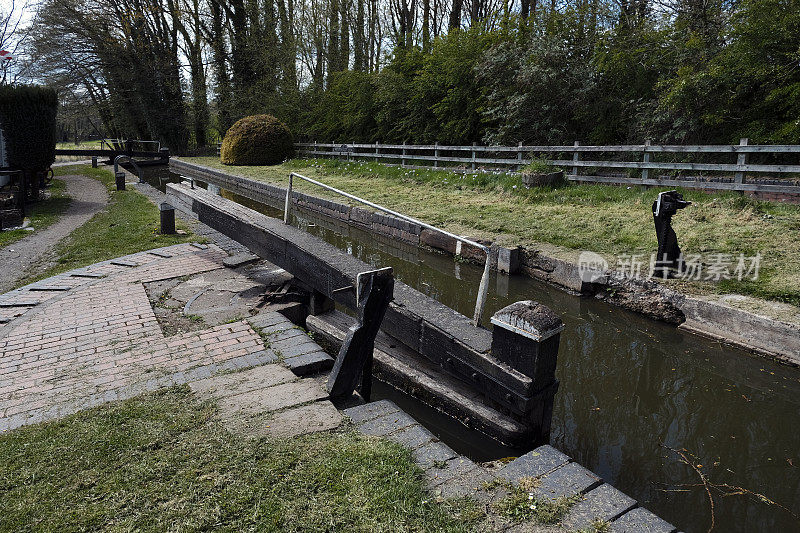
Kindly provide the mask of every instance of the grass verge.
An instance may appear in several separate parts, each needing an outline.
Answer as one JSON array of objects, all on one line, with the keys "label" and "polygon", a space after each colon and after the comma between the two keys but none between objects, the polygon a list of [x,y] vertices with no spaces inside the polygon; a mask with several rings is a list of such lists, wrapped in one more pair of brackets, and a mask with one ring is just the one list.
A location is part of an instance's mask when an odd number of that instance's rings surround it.
[{"label": "grass verge", "polygon": [[447,506],[430,501],[409,451],[396,444],[344,431],[283,440],[249,440],[230,434],[215,421],[214,403],[198,401],[186,387],[178,387],[85,411],[58,421],[18,429],[0,436],[0,531],[85,531],[89,530],[192,531],[342,531],[387,532],[468,530],[470,517],[462,513],[454,515]]},{"label": "grass verge", "polygon": [[176,227],[188,232],[184,235],[163,235],[159,233],[160,215],[158,209],[147,197],[135,190],[116,191],[112,172],[103,168],[93,168],[88,165],[58,167],[58,174],[73,174],[77,173],[97,179],[108,188],[110,199],[108,205],[85,224],[74,231],[57,245],[55,250],[57,258],[56,263],[39,274],[20,281],[20,285],[97,262],[137,252],[184,242],[199,241],[180,220],[176,220]]},{"label": "grass verge", "polygon": [[66,194],[66,183],[62,180],[54,179],[48,189],[48,197],[35,203],[31,204],[27,207],[26,217],[30,222],[30,226],[35,231],[29,231],[25,229],[19,229],[0,232],[0,248],[10,245],[35,232],[46,228],[52,224],[65,212],[69,205],[71,200]]},{"label": "grass verge", "polygon": [[[618,256],[636,254],[648,262],[657,245],[650,208],[658,189],[584,184],[553,188],[524,189],[518,176],[509,174],[460,175],[445,171],[403,169],[375,163],[349,163],[332,160],[293,160],[271,167],[226,167],[213,157],[200,157],[187,160],[237,174],[278,184],[285,184],[291,171],[322,179],[328,184],[408,214],[457,233],[499,240],[506,244],[536,247],[548,244],[547,253],[574,258],[574,250],[590,250],[605,255],[613,265]],[[680,288],[688,292],[733,292],[800,305],[800,239],[794,238],[800,229],[800,206],[759,201],[734,193],[708,193],[688,189],[680,191],[694,204],[674,217],[674,226],[685,254],[701,254],[707,261],[717,254],[754,256],[757,252],[762,254],[760,275],[757,281],[695,282],[680,283]],[[343,198],[296,179],[295,186],[298,190],[343,202]]]}]

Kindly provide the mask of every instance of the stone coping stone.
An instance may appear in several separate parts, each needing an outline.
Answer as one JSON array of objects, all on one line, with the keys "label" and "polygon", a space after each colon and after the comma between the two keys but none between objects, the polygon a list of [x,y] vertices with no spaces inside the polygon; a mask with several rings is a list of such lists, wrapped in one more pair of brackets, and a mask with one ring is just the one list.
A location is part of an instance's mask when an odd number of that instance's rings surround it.
[{"label": "stone coping stone", "polygon": [[229,412],[240,412],[244,414],[256,415],[268,411],[273,411],[325,399],[328,397],[313,380],[307,381],[291,382],[251,391],[223,398],[220,403],[220,408]]},{"label": "stone coping stone", "polygon": [[522,478],[527,477],[541,477],[570,462],[570,458],[566,455],[549,445],[543,445],[510,462],[498,472],[498,477],[516,483]]},{"label": "stone coping stone", "polygon": [[417,424],[400,430],[390,435],[389,439],[394,441],[413,450],[433,441],[438,439],[435,435],[421,425]]},{"label": "stone coping stone", "polygon": [[307,340],[303,340],[297,343],[288,345],[287,347],[280,348],[281,354],[286,359],[321,351],[321,347],[310,338],[307,338]]},{"label": "stone coping stone", "polygon": [[224,374],[192,382],[189,385],[192,391],[202,396],[209,396],[215,398],[224,398],[293,381],[296,379],[295,375],[279,364],[267,364],[242,371]]},{"label": "stone coping stone", "polygon": [[122,259],[114,259],[116,260],[111,260],[109,264],[116,266],[130,267],[131,268],[140,266],[140,264],[136,262]]},{"label": "stone coping stone", "polygon": [[296,376],[303,376],[313,374],[329,370],[334,366],[334,359],[329,355],[317,347],[318,351],[287,358],[283,361]]},{"label": "stone coping stone", "polygon": [[[456,478],[461,478],[466,476],[479,468],[473,461],[463,456],[457,456],[456,458],[446,461],[445,465],[441,468],[435,466],[427,471],[429,488],[433,488],[449,480]],[[477,472],[473,472],[477,475],[479,472],[483,472],[482,468]]]},{"label": "stone coping stone", "polygon": [[609,531],[612,533],[673,533],[677,530],[673,525],[660,518],[646,509],[641,507],[632,510],[611,523]]},{"label": "stone coping stone", "polygon": [[85,278],[98,279],[106,277],[106,274],[95,273],[87,271],[78,271],[70,274],[71,277]]},{"label": "stone coping stone", "polygon": [[413,456],[416,463],[426,471],[435,467],[436,464],[441,464],[447,461],[458,457],[457,453],[444,443],[437,441],[433,441],[413,450]]},{"label": "stone coping stone", "polygon": [[147,253],[154,256],[162,258],[169,258],[173,257],[173,255],[169,253],[163,251],[157,250],[148,250]]},{"label": "stone coping stone", "polygon": [[365,434],[376,436],[386,436],[400,429],[417,424],[414,419],[402,411],[392,412],[361,424],[360,431]]},{"label": "stone coping stone", "polygon": [[387,414],[397,412],[400,410],[398,406],[389,400],[382,400],[375,402],[368,403],[345,409],[343,412],[356,424],[360,424]]},{"label": "stone coping stone", "polygon": [[539,499],[552,501],[562,497],[569,497],[587,492],[602,483],[602,479],[587,469],[574,462],[560,467],[540,478],[540,484],[533,489],[534,496]]},{"label": "stone coping stone", "polygon": [[481,468],[477,467],[461,475],[451,478],[436,486],[433,490],[434,494],[441,498],[451,498],[470,497],[484,502],[490,500],[490,494],[483,490],[486,484],[492,481],[492,476],[488,472]]},{"label": "stone coping stone", "polygon": [[273,437],[292,437],[304,434],[335,429],[340,425],[342,418],[341,414],[330,401],[320,401],[312,404],[291,408],[274,414],[271,418],[267,419],[263,434]]},{"label": "stone coping stone", "polygon": [[637,506],[637,501],[606,483],[605,483],[588,492],[583,499],[574,505],[563,520],[561,524],[571,530],[579,530],[590,527],[593,521],[598,519],[608,523]]},{"label": "stone coping stone", "polygon": [[278,313],[269,311],[263,311],[252,317],[247,318],[247,321],[254,327],[262,330],[263,333],[268,334],[294,328],[294,324],[289,321],[286,317]]},{"label": "stone coping stone", "polygon": [[237,268],[246,265],[250,264],[259,260],[259,257],[253,254],[249,253],[241,253],[223,259],[223,266],[230,268]]}]

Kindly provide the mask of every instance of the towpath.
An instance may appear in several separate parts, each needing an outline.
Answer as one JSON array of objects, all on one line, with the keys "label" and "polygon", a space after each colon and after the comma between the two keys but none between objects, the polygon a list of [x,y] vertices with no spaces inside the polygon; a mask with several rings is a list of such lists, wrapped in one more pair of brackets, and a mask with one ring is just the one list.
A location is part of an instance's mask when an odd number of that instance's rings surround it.
[{"label": "towpath", "polygon": [[7,291],[16,285],[19,280],[29,275],[46,270],[49,265],[49,260],[54,257],[54,247],[61,240],[90,219],[108,203],[108,195],[105,185],[99,181],[89,177],[80,175],[58,177],[66,182],[66,194],[72,199],[67,209],[51,226],[41,230],[35,231],[30,235],[0,250],[0,265],[4,265],[0,272],[0,293]]}]

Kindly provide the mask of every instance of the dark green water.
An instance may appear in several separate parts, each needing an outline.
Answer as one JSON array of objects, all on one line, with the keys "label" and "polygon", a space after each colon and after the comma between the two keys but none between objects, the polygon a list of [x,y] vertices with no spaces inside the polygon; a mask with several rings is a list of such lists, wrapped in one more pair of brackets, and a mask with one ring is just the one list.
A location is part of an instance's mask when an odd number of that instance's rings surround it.
[{"label": "dark green water", "polygon": [[[711,522],[711,506],[698,474],[670,449],[683,450],[694,466],[706,475],[714,501],[715,532],[800,532],[800,525],[792,513],[800,514],[800,370],[779,365],[737,349],[690,334],[590,298],[573,296],[524,276],[493,275],[484,323],[494,311],[517,300],[532,299],[544,303],[560,314],[566,325],[562,337],[557,374],[561,384],[554,412],[552,444],[682,530],[690,533],[707,531]],[[452,257],[392,242],[345,225],[334,224],[302,212],[292,222],[374,266],[392,266],[398,279],[470,317],[483,267],[455,262]],[[223,194],[274,217],[282,214],[279,210],[225,193]],[[740,488],[762,495],[778,505],[773,505],[752,494],[723,496]],[[487,449],[487,454],[505,455],[504,449]]]}]

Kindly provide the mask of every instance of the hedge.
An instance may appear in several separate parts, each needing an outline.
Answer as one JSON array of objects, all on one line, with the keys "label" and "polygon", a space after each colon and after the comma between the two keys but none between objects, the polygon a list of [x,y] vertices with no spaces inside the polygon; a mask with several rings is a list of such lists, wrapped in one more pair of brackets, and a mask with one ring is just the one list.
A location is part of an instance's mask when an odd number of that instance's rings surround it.
[{"label": "hedge", "polygon": [[56,91],[50,88],[35,86],[0,86],[0,126],[3,130],[9,167],[35,173],[48,169],[55,160],[55,147],[57,138],[56,117],[58,103]]}]

